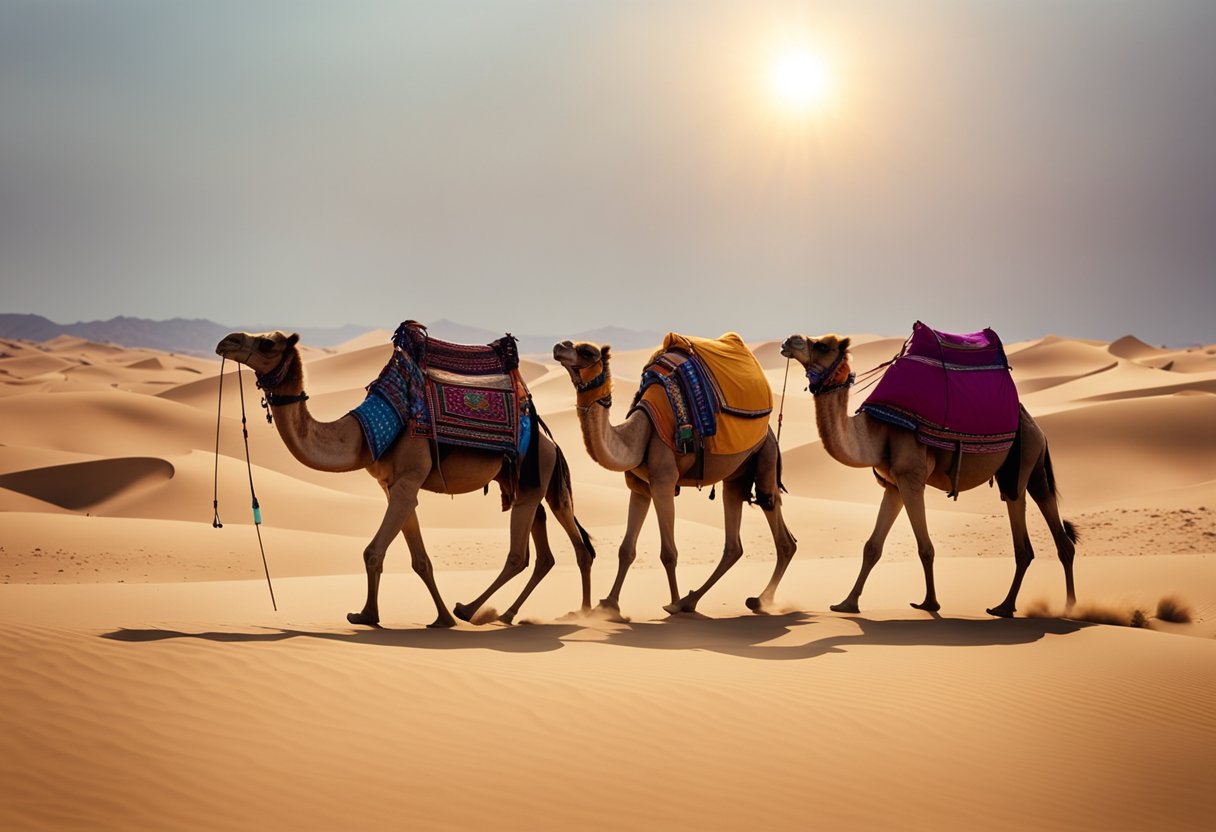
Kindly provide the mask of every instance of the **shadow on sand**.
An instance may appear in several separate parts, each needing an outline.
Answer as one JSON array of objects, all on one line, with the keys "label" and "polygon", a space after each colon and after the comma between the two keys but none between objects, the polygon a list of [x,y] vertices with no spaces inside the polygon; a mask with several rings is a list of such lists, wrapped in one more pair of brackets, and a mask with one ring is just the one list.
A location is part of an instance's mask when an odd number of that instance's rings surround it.
[{"label": "shadow on sand", "polygon": [[[700,650],[753,659],[776,660],[808,659],[866,645],[972,647],[1030,644],[1049,635],[1066,635],[1092,625],[1084,622],[1058,619],[955,619],[932,617],[901,620],[881,620],[795,612],[779,615],[713,619],[697,615],[677,615],[661,621],[614,624],[611,629],[596,627],[602,638],[577,640],[630,648],[666,650]],[[514,653],[536,653],[557,650],[567,645],[566,636],[591,630],[577,624],[556,623],[445,630],[376,628],[342,632],[268,628],[254,632],[188,632],[159,629],[120,629],[100,637],[132,644],[191,638],[221,643],[260,643],[305,638],[366,645],[420,649],[484,649]],[[815,640],[813,627],[830,623],[832,633]],[[853,622],[860,632],[839,633],[841,621]],[[809,637],[793,643],[769,644],[778,639],[790,643],[789,635]]]}]

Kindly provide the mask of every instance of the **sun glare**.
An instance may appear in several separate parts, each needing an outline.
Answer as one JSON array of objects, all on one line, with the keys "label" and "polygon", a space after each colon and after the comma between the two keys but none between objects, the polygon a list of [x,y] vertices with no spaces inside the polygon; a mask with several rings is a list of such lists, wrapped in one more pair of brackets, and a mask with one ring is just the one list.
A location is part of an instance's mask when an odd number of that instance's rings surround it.
[{"label": "sun glare", "polygon": [[769,80],[772,92],[780,106],[789,113],[797,115],[810,115],[823,109],[829,101],[832,91],[832,80],[827,67],[819,56],[804,48],[793,48],[785,51],[776,56],[771,66]]}]

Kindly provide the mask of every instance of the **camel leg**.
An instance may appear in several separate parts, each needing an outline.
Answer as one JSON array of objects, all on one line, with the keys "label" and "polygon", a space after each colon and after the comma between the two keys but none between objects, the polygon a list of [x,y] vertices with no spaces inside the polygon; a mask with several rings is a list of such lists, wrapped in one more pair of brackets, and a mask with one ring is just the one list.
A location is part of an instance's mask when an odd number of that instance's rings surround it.
[{"label": "camel leg", "polygon": [[554,516],[567,534],[574,548],[576,559],[580,572],[582,595],[580,611],[585,614],[591,610],[591,569],[595,555],[584,538],[571,505],[558,506],[553,502],[549,502]]},{"label": "camel leg", "polygon": [[1039,507],[1053,537],[1059,559],[1063,565],[1066,583],[1067,609],[1071,609],[1076,602],[1073,568],[1075,553],[1075,531],[1070,524],[1066,526],[1060,517],[1056,494],[1051,489],[1046,476],[1041,470],[1037,470],[1028,485],[1028,491]]},{"label": "camel leg", "polygon": [[917,542],[918,554],[925,575],[925,600],[919,604],[913,603],[909,605],[914,608],[930,612],[937,612],[940,608],[936,595],[933,567],[935,552],[928,530],[925,503],[925,486],[923,480],[912,480],[908,478],[897,478],[900,486],[900,495],[904,503]]},{"label": "camel leg", "polygon": [[777,504],[773,510],[764,512],[773,537],[776,553],[776,562],[773,574],[760,596],[747,598],[745,602],[747,607],[754,612],[761,614],[772,604],[776,589],[792,560],[797,548],[796,540],[784,522],[780,504],[780,497],[778,493]]},{"label": "camel leg", "polygon": [[599,602],[599,607],[605,611],[619,615],[619,599],[626,573],[636,557],[637,540],[651,504],[650,495],[637,490],[631,490],[628,511],[627,527],[618,552],[618,572],[609,595]]},{"label": "camel leg", "polygon": [[435,581],[433,567],[424,545],[419,521],[416,511],[412,511],[406,519],[402,532],[411,554],[411,566],[423,581],[429,592],[436,607],[437,615],[436,620],[427,626],[431,628],[446,628],[455,626],[456,621],[447,609],[440,595]]},{"label": "camel leg", "polygon": [[532,539],[536,549],[536,559],[533,572],[521,593],[508,609],[498,617],[499,621],[506,624],[512,624],[522,605],[542,579],[546,576],[555,564],[555,559],[548,540],[544,509],[538,509],[531,531]]},{"label": "camel leg", "polygon": [[1027,569],[1034,557],[1026,525],[1026,497],[1024,493],[1019,499],[1006,501],[1014,547],[1015,573],[1008,594],[1002,603],[986,611],[991,615],[1008,618],[1013,616],[1016,610],[1016,600]]},{"label": "camel leg", "polygon": [[660,560],[666,572],[671,600],[671,605],[678,605],[680,597],[677,584],[676,571],[678,556],[675,533],[675,482],[658,484],[651,480],[651,497],[659,527],[661,543]]},{"label": "camel leg", "polygon": [[829,607],[833,612],[859,613],[859,600],[870,572],[881,558],[885,541],[894,523],[903,507],[903,501],[898,488],[893,485],[885,485],[884,494],[874,528],[863,549],[863,559],[859,575],[852,590],[842,602]]},{"label": "camel leg", "polygon": [[525,569],[529,559],[528,537],[533,524],[540,497],[539,491],[532,502],[516,502],[512,508],[510,518],[510,546],[506,561],[500,573],[481,595],[468,604],[455,604],[453,611],[457,617],[465,621],[470,621],[483,604],[502,586]]},{"label": "camel leg", "polygon": [[388,506],[381,524],[372,540],[365,549],[363,556],[367,578],[368,592],[364,607],[360,612],[347,614],[349,623],[375,626],[379,624],[378,593],[384,558],[389,544],[405,524],[408,518],[414,515],[417,504],[418,483],[404,478],[385,491],[388,497]]},{"label": "camel leg", "polygon": [[691,591],[680,600],[664,606],[667,613],[693,612],[702,596],[742,557],[743,549],[740,532],[743,505],[746,496],[737,481],[722,482],[722,499],[724,515],[725,542],[722,556],[716,568],[700,588]]}]

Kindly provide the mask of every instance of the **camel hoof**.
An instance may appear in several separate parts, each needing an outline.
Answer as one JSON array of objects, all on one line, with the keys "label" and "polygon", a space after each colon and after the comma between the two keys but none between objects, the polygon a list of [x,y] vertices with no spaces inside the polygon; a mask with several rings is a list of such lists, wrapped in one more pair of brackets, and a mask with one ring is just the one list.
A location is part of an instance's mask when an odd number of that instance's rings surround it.
[{"label": "camel hoof", "polygon": [[690,596],[686,596],[678,601],[663,606],[663,609],[670,614],[689,613],[696,611],[697,601]]},{"label": "camel hoof", "polygon": [[993,616],[1005,618],[1014,618],[1015,607],[1003,606],[1004,605],[986,609],[987,613]]},{"label": "camel hoof", "polygon": [[605,602],[602,602],[587,614],[601,620],[618,623],[628,623],[629,619],[624,617],[617,605]]},{"label": "camel hoof", "polygon": [[507,611],[498,616],[497,621],[501,623],[509,625],[513,624],[515,613],[510,611]]},{"label": "camel hoof", "polygon": [[859,605],[855,602],[844,601],[844,602],[830,606],[830,611],[841,613],[859,613]]},{"label": "camel hoof", "polygon": [[451,628],[456,625],[456,621],[451,616],[443,617],[441,616],[431,623],[425,626],[429,629],[438,629]]},{"label": "camel hoof", "polygon": [[745,606],[750,610],[758,613],[762,611],[762,605],[760,597],[749,597],[745,599]]},{"label": "camel hoof", "polygon": [[346,617],[349,623],[359,625],[364,625],[374,627],[379,627],[379,619],[377,614],[372,614],[360,611],[348,613]]},{"label": "camel hoof", "polygon": [[460,603],[456,603],[453,608],[453,611],[456,617],[465,622],[470,622],[476,610],[471,608],[467,605]]},{"label": "camel hoof", "polygon": [[940,609],[940,605],[937,601],[931,602],[926,601],[922,603],[909,603],[912,608],[928,612],[938,612]]},{"label": "camel hoof", "polygon": [[620,607],[618,602],[611,599],[606,598],[600,600],[596,608],[598,610],[602,610],[619,611]]}]

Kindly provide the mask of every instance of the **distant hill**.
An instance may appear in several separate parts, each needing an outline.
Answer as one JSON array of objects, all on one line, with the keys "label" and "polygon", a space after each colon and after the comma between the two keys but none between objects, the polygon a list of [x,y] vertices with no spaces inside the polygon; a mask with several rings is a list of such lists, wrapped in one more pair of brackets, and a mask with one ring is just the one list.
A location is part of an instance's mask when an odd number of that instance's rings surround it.
[{"label": "distant hill", "polygon": [[[61,324],[35,314],[0,313],[0,337],[41,342],[63,335],[68,335],[102,343],[111,343],[126,347],[145,347],[164,351],[210,356],[214,355],[214,347],[224,336],[234,331],[266,331],[275,327],[264,325],[239,325],[221,324],[205,319],[176,318],[163,321],[121,316],[107,320]],[[521,353],[548,353],[556,342],[566,338],[612,344],[619,349],[633,349],[658,345],[663,333],[609,327],[578,333],[535,335],[515,333]],[[304,343],[316,347],[330,347],[346,342],[376,327],[349,324],[338,327],[300,327],[287,330],[299,332]],[[428,324],[434,337],[461,343],[487,343],[505,334],[443,319]]]}]

